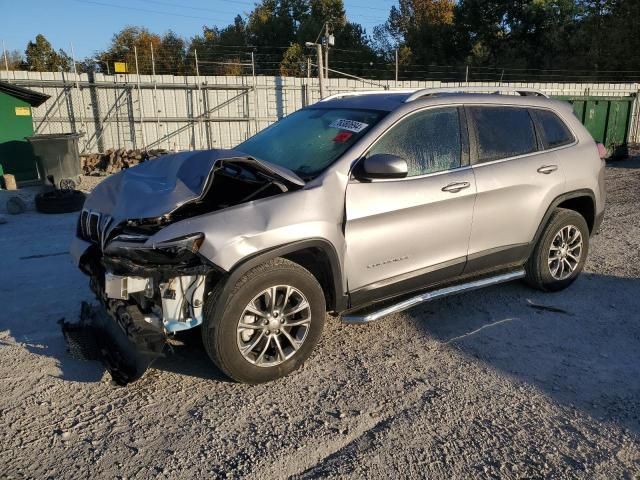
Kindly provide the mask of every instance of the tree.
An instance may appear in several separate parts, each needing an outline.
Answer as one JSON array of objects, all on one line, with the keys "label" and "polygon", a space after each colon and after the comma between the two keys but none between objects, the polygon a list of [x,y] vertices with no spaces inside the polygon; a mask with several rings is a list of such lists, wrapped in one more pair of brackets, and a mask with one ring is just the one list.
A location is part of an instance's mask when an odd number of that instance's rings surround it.
[{"label": "tree", "polygon": [[101,62],[108,63],[113,72],[113,66],[115,62],[123,62],[127,64],[128,73],[136,73],[135,49],[137,51],[139,74],[152,74],[151,50],[153,44],[154,52],[159,52],[162,40],[160,36],[152,33],[143,27],[128,26],[113,36],[111,44],[107,50],[100,53],[97,56]]},{"label": "tree", "polygon": [[299,77],[307,74],[307,57],[305,56],[303,48],[298,44],[292,44],[285,52],[279,68],[279,72],[281,76],[290,76]]},{"label": "tree", "polygon": [[[389,17],[383,28],[378,29],[375,33],[377,48],[387,49],[398,48],[402,59],[405,64],[431,65],[446,65],[458,62],[460,58],[460,54],[456,38],[454,21],[455,4],[453,0],[399,0],[398,6],[391,7]],[[384,55],[389,58],[389,54]]]},{"label": "tree", "polygon": [[26,59],[25,65],[28,70],[43,72],[46,71],[69,70],[71,66],[72,62],[71,58],[61,49],[56,52],[48,40],[41,33],[35,37],[35,41],[30,41],[27,46],[25,53]]},{"label": "tree", "polygon": [[[6,54],[7,65],[9,70],[21,70],[25,68],[25,61],[24,57],[19,50],[14,50],[10,51],[7,51]],[[4,57],[2,60],[2,68],[5,68],[4,61]]]},{"label": "tree", "polygon": [[186,59],[187,55],[187,46],[185,40],[175,34],[173,31],[170,30],[162,36],[157,53],[155,51],[155,65],[156,73],[161,74],[166,74],[183,75],[187,73]]}]

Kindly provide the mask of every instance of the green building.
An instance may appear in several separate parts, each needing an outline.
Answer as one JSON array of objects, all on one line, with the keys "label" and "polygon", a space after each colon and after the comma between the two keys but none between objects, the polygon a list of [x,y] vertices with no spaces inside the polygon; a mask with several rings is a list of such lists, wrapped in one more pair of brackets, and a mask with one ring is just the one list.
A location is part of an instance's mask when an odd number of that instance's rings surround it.
[{"label": "green building", "polygon": [[25,138],[34,134],[32,115],[31,107],[38,107],[48,99],[50,96],[4,82],[0,82],[0,173],[13,174],[18,182],[27,182],[39,179],[36,159],[31,146]]}]

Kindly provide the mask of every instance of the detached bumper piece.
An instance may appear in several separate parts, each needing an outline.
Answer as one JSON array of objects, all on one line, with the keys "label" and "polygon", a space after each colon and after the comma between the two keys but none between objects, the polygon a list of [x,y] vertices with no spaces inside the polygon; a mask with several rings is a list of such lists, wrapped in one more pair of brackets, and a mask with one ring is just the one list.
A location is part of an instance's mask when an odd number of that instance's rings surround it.
[{"label": "detached bumper piece", "polygon": [[[139,379],[155,359],[162,355],[166,342],[166,337],[162,331],[151,328],[134,315],[122,310],[114,316],[101,305],[93,305],[83,302],[79,323],[61,322],[62,330],[70,353],[74,356],[89,360],[98,360],[102,362],[116,384],[123,386]],[[126,330],[121,326],[126,324]]]},{"label": "detached bumper piece", "polygon": [[79,223],[79,233],[86,236],[90,245],[79,256],[79,268],[90,277],[90,285],[103,307],[87,326],[99,343],[100,357],[116,383],[123,385],[139,379],[154,360],[162,354],[170,336],[177,332],[197,327],[203,322],[204,298],[207,280],[211,273],[222,274],[197,254],[204,235],[199,233],[156,244],[146,245],[130,233],[120,234],[101,249],[104,239],[103,218],[88,213]]}]

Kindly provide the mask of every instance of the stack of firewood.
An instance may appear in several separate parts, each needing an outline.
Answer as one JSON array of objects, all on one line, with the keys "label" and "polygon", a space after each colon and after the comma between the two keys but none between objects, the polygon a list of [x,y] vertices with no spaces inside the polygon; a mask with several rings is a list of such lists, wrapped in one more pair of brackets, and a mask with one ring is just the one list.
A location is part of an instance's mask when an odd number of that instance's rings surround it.
[{"label": "stack of firewood", "polygon": [[169,152],[164,149],[143,150],[139,149],[129,149],[120,148],[118,149],[110,149],[103,153],[94,153],[81,156],[81,163],[83,171],[86,175],[91,175],[110,174],[136,165],[142,162],[156,158]]}]

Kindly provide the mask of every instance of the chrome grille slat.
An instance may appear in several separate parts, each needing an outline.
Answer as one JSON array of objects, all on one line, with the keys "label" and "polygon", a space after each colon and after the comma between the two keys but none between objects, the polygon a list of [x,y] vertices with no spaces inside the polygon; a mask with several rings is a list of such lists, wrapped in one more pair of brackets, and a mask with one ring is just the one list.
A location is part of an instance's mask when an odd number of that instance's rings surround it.
[{"label": "chrome grille slat", "polygon": [[83,238],[88,239],[88,225],[89,211],[84,209],[83,209],[81,213],[80,222],[80,228],[81,234]]},{"label": "chrome grille slat", "polygon": [[90,240],[98,242],[100,238],[99,232],[100,220],[100,214],[96,212],[91,212],[89,218],[89,232],[88,232]]},{"label": "chrome grille slat", "polygon": [[102,214],[98,212],[87,210],[82,210],[80,218],[80,233],[83,239],[96,243],[103,249],[107,240],[107,233],[113,219],[111,216]]}]

